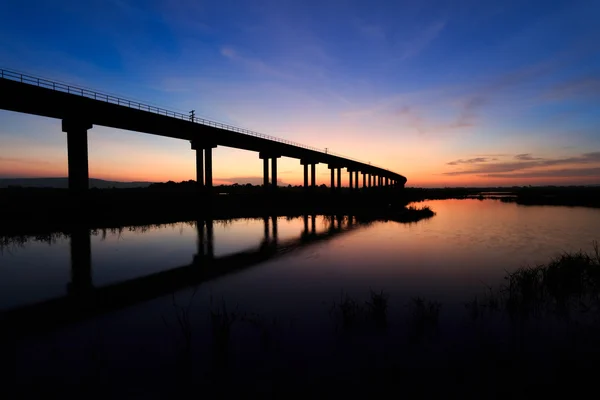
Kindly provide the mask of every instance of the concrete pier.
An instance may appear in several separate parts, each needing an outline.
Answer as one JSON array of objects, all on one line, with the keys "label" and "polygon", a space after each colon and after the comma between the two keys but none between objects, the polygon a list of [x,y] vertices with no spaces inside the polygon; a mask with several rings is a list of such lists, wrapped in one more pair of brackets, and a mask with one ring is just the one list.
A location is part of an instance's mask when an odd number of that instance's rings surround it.
[{"label": "concrete pier", "polygon": [[86,191],[89,187],[88,147],[87,131],[92,128],[92,124],[72,119],[62,119],[62,130],[67,133],[68,172],[68,185],[70,190],[79,192]]}]

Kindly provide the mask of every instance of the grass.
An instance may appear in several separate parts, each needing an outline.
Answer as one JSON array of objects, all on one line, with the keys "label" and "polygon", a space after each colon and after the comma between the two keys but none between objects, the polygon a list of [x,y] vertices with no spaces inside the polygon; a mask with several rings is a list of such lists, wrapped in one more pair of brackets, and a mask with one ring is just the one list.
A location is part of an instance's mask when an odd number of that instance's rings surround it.
[{"label": "grass", "polygon": [[345,332],[352,329],[363,323],[374,323],[375,327],[380,328],[386,328],[388,324],[388,311],[389,295],[382,290],[378,292],[371,290],[369,299],[363,303],[352,297],[342,291],[339,301],[334,301],[330,309],[330,316],[334,319],[336,332],[340,326]]},{"label": "grass", "polygon": [[505,283],[494,290],[490,288],[484,302],[475,299],[466,304],[473,318],[482,315],[482,308],[505,311],[513,320],[522,320],[534,317],[540,318],[552,316],[583,322],[594,323],[600,321],[600,250],[598,242],[593,242],[593,253],[588,253],[581,251],[570,253],[564,253],[551,259],[547,264],[522,267],[513,272],[506,272]]},{"label": "grass", "polygon": [[417,207],[413,206],[406,207],[390,218],[391,219],[397,222],[405,223],[408,222],[416,222],[421,220],[431,218],[437,214],[428,206]]},{"label": "grass", "polygon": [[[232,327],[238,318],[239,316],[237,308],[233,311],[228,311],[225,301],[222,301],[221,306],[213,309],[211,307],[210,315],[213,337],[213,349],[215,350],[217,359],[221,359],[225,358],[227,353],[228,353],[231,335]],[[211,306],[212,304],[212,296],[211,298]]]},{"label": "grass", "polygon": [[427,300],[420,297],[415,297],[407,304],[411,311],[410,337],[412,341],[417,341],[434,336],[438,332],[439,324],[439,317],[442,305],[439,302]]},{"label": "grass", "polygon": [[377,326],[383,328],[387,327],[388,322],[387,315],[389,299],[389,294],[384,293],[383,291],[377,292],[371,290],[370,295],[371,300],[365,302],[368,312],[371,317]]}]

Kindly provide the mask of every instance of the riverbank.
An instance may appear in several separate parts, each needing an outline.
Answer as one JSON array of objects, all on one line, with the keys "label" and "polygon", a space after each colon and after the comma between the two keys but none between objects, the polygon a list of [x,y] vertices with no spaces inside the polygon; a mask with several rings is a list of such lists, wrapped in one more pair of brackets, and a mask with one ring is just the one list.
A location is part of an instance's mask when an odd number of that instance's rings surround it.
[{"label": "riverbank", "polygon": [[405,209],[406,201],[399,190],[376,188],[372,191],[356,193],[344,190],[333,194],[327,188],[315,188],[309,191],[297,188],[280,188],[274,193],[267,193],[261,188],[254,187],[241,190],[237,187],[230,187],[231,191],[216,187],[212,194],[201,193],[186,185],[174,188],[165,187],[161,189],[91,189],[87,194],[74,195],[63,189],[0,189],[0,207],[3,211],[0,235],[39,234],[54,232],[68,232],[73,225],[87,227],[91,229],[116,228],[121,226],[158,224],[194,220],[245,218],[272,216],[333,215],[351,215],[364,219],[386,219],[409,222],[433,216],[432,210]]},{"label": "riverbank", "polygon": [[600,186],[568,186],[562,187],[548,186],[546,187],[518,187],[464,188],[405,188],[403,196],[408,200],[415,202],[430,200],[455,199],[465,199],[474,198],[482,200],[489,199],[494,199],[521,205],[544,205],[565,206],[600,207]]}]

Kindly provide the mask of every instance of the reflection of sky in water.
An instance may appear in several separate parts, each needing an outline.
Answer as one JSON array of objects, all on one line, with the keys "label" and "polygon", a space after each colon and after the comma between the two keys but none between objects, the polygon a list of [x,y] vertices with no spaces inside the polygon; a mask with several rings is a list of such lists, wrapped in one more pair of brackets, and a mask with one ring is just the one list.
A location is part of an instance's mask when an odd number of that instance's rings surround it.
[{"label": "reflection of sky in water", "polygon": [[[484,284],[495,284],[500,282],[505,270],[510,270],[527,263],[545,262],[551,256],[565,250],[591,249],[591,240],[600,239],[600,209],[552,207],[525,207],[493,201],[462,200],[427,201],[437,214],[434,218],[414,224],[400,224],[393,222],[381,222],[337,236],[330,240],[309,245],[299,251],[202,286],[237,303],[251,305],[254,311],[299,309],[338,297],[341,290],[362,295],[370,289],[389,291],[398,300],[420,295],[444,301],[450,298],[464,300],[484,289]],[[179,223],[143,231],[124,228],[120,234],[108,232],[104,239],[101,234],[92,236],[92,277],[95,287],[190,264],[198,251],[196,223]],[[30,242],[23,247],[5,250],[0,257],[0,307],[5,308],[66,294],[66,286],[70,279],[69,239],[59,239],[52,245]],[[214,226],[214,247],[215,257],[259,247],[264,238],[264,222],[260,219],[216,222]],[[279,217],[277,227],[278,238],[280,242],[300,237],[305,225],[302,218],[290,219]],[[316,232],[326,231],[325,219],[317,217]]]}]

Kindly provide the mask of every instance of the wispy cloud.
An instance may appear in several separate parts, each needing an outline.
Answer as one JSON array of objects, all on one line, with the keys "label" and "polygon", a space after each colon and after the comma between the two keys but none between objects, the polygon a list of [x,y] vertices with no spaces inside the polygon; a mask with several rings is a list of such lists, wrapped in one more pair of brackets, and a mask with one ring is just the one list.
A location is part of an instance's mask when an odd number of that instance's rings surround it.
[{"label": "wispy cloud", "polygon": [[591,168],[579,168],[555,170],[533,171],[522,173],[504,173],[480,175],[481,177],[492,178],[560,178],[591,177],[596,177],[600,178],[600,167],[595,167]]},{"label": "wispy cloud", "polygon": [[515,159],[522,161],[532,161],[543,160],[543,158],[535,157],[534,157],[529,153],[525,153],[523,154],[519,154],[514,156]]},{"label": "wispy cloud", "polygon": [[47,161],[30,159],[24,158],[16,158],[4,157],[0,157],[0,163],[16,163],[20,164],[41,165],[46,165],[51,164],[51,163]]},{"label": "wispy cloud", "polygon": [[284,78],[292,78],[294,77],[278,69],[258,58],[249,57],[241,54],[235,49],[233,47],[225,46],[227,47],[222,47],[220,51],[221,55],[230,60],[239,63],[253,72],[270,75],[275,77]]},{"label": "wispy cloud", "polygon": [[600,77],[582,77],[558,84],[552,87],[545,92],[543,96],[545,99],[552,100],[556,100],[560,101],[571,98],[586,97],[600,97]]},{"label": "wispy cloud", "polygon": [[358,21],[357,20],[356,27],[361,36],[371,40],[381,41],[385,40],[387,36],[385,30],[379,25],[366,23]]},{"label": "wispy cloud", "polygon": [[446,21],[438,21],[427,26],[416,35],[406,42],[400,59],[403,61],[414,57],[426,49],[439,35],[443,30],[446,25]]},{"label": "wispy cloud", "polygon": [[[500,162],[489,163],[487,162],[475,162],[477,165],[469,169],[455,171],[445,172],[444,175],[451,176],[469,175],[492,174],[499,176],[498,174],[519,171],[529,169],[560,166],[583,164],[600,163],[600,151],[596,152],[585,153],[579,156],[572,157],[548,159],[544,158],[537,158],[533,157],[529,154],[520,154],[514,157],[520,161]],[[523,158],[519,159],[518,156],[526,156]],[[462,163],[448,164],[451,165],[457,165]]]},{"label": "wispy cloud", "polygon": [[448,164],[446,165],[451,165],[453,166],[463,164],[471,164],[482,163],[490,161],[497,160],[497,158],[477,157],[478,158],[466,159],[461,159],[446,163]]}]

